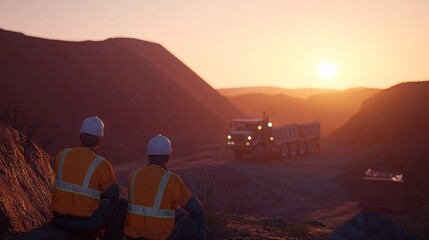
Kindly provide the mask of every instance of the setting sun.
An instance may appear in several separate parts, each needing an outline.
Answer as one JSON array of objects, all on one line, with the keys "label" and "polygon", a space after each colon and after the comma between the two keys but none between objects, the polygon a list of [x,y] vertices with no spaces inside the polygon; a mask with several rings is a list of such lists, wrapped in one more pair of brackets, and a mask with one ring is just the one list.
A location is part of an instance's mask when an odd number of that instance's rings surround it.
[{"label": "setting sun", "polygon": [[319,76],[324,79],[332,79],[336,74],[336,66],[334,63],[330,62],[324,62],[320,64],[319,63],[318,70]]}]

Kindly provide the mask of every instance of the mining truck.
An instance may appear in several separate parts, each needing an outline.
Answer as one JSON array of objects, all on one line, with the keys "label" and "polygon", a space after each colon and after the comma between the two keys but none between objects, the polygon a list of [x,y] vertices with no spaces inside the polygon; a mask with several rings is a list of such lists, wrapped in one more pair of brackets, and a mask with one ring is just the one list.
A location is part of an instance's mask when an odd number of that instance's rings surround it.
[{"label": "mining truck", "polygon": [[233,151],[235,158],[240,159],[249,155],[257,159],[274,157],[279,156],[282,158],[287,158],[314,152],[318,150],[320,146],[320,122],[316,121],[298,124],[295,123],[277,127],[273,127],[273,124],[268,120],[268,116],[264,114],[262,119],[234,119],[231,121],[230,128],[227,138],[227,147]]}]

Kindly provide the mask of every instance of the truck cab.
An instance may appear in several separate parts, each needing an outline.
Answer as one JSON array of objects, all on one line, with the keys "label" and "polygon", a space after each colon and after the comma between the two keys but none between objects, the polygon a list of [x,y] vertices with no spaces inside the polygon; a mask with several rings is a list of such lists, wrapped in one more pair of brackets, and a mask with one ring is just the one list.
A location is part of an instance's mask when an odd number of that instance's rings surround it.
[{"label": "truck cab", "polygon": [[265,151],[267,143],[274,140],[272,129],[272,123],[267,120],[269,119],[233,119],[230,125],[230,130],[227,136],[227,147],[233,150],[234,154],[236,158],[242,158],[246,154],[250,154],[255,153],[258,155],[264,155],[266,151]]},{"label": "truck cab", "polygon": [[262,119],[233,119],[230,124],[230,129],[227,138],[227,148],[232,150],[236,159],[241,159],[246,155],[250,155],[255,159],[265,159],[273,157],[279,157],[284,158],[293,157],[299,155],[310,154],[318,150],[320,146],[321,123],[317,121],[302,123],[290,123],[285,125],[274,127],[272,123],[268,121],[268,116],[264,113]]}]

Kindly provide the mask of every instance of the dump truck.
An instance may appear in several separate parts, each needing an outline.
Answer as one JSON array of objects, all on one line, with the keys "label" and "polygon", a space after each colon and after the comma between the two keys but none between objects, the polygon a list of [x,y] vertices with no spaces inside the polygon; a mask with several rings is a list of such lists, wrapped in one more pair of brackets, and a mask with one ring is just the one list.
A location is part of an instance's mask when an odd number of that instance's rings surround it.
[{"label": "dump truck", "polygon": [[273,124],[268,120],[268,116],[264,114],[262,119],[234,119],[231,121],[230,128],[227,138],[227,147],[233,151],[235,158],[240,159],[247,155],[251,155],[255,158],[267,158],[279,156],[285,158],[311,153],[317,151],[320,147],[320,122],[316,121],[298,124],[295,123],[277,127],[273,127]]}]

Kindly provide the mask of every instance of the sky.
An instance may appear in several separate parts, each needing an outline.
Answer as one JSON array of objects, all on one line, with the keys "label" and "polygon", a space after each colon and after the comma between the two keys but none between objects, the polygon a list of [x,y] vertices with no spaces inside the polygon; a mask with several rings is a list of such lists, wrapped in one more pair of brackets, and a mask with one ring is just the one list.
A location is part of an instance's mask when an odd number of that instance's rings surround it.
[{"label": "sky", "polygon": [[[344,89],[356,87],[386,88],[405,81],[429,80],[429,0],[218,0],[214,1],[188,0],[72,0],[0,0],[0,28],[39,37],[69,41],[102,40],[113,37],[130,37],[160,43],[213,87],[220,88],[251,86],[270,86],[286,88],[323,88]],[[331,68],[323,70],[323,65]]]}]

